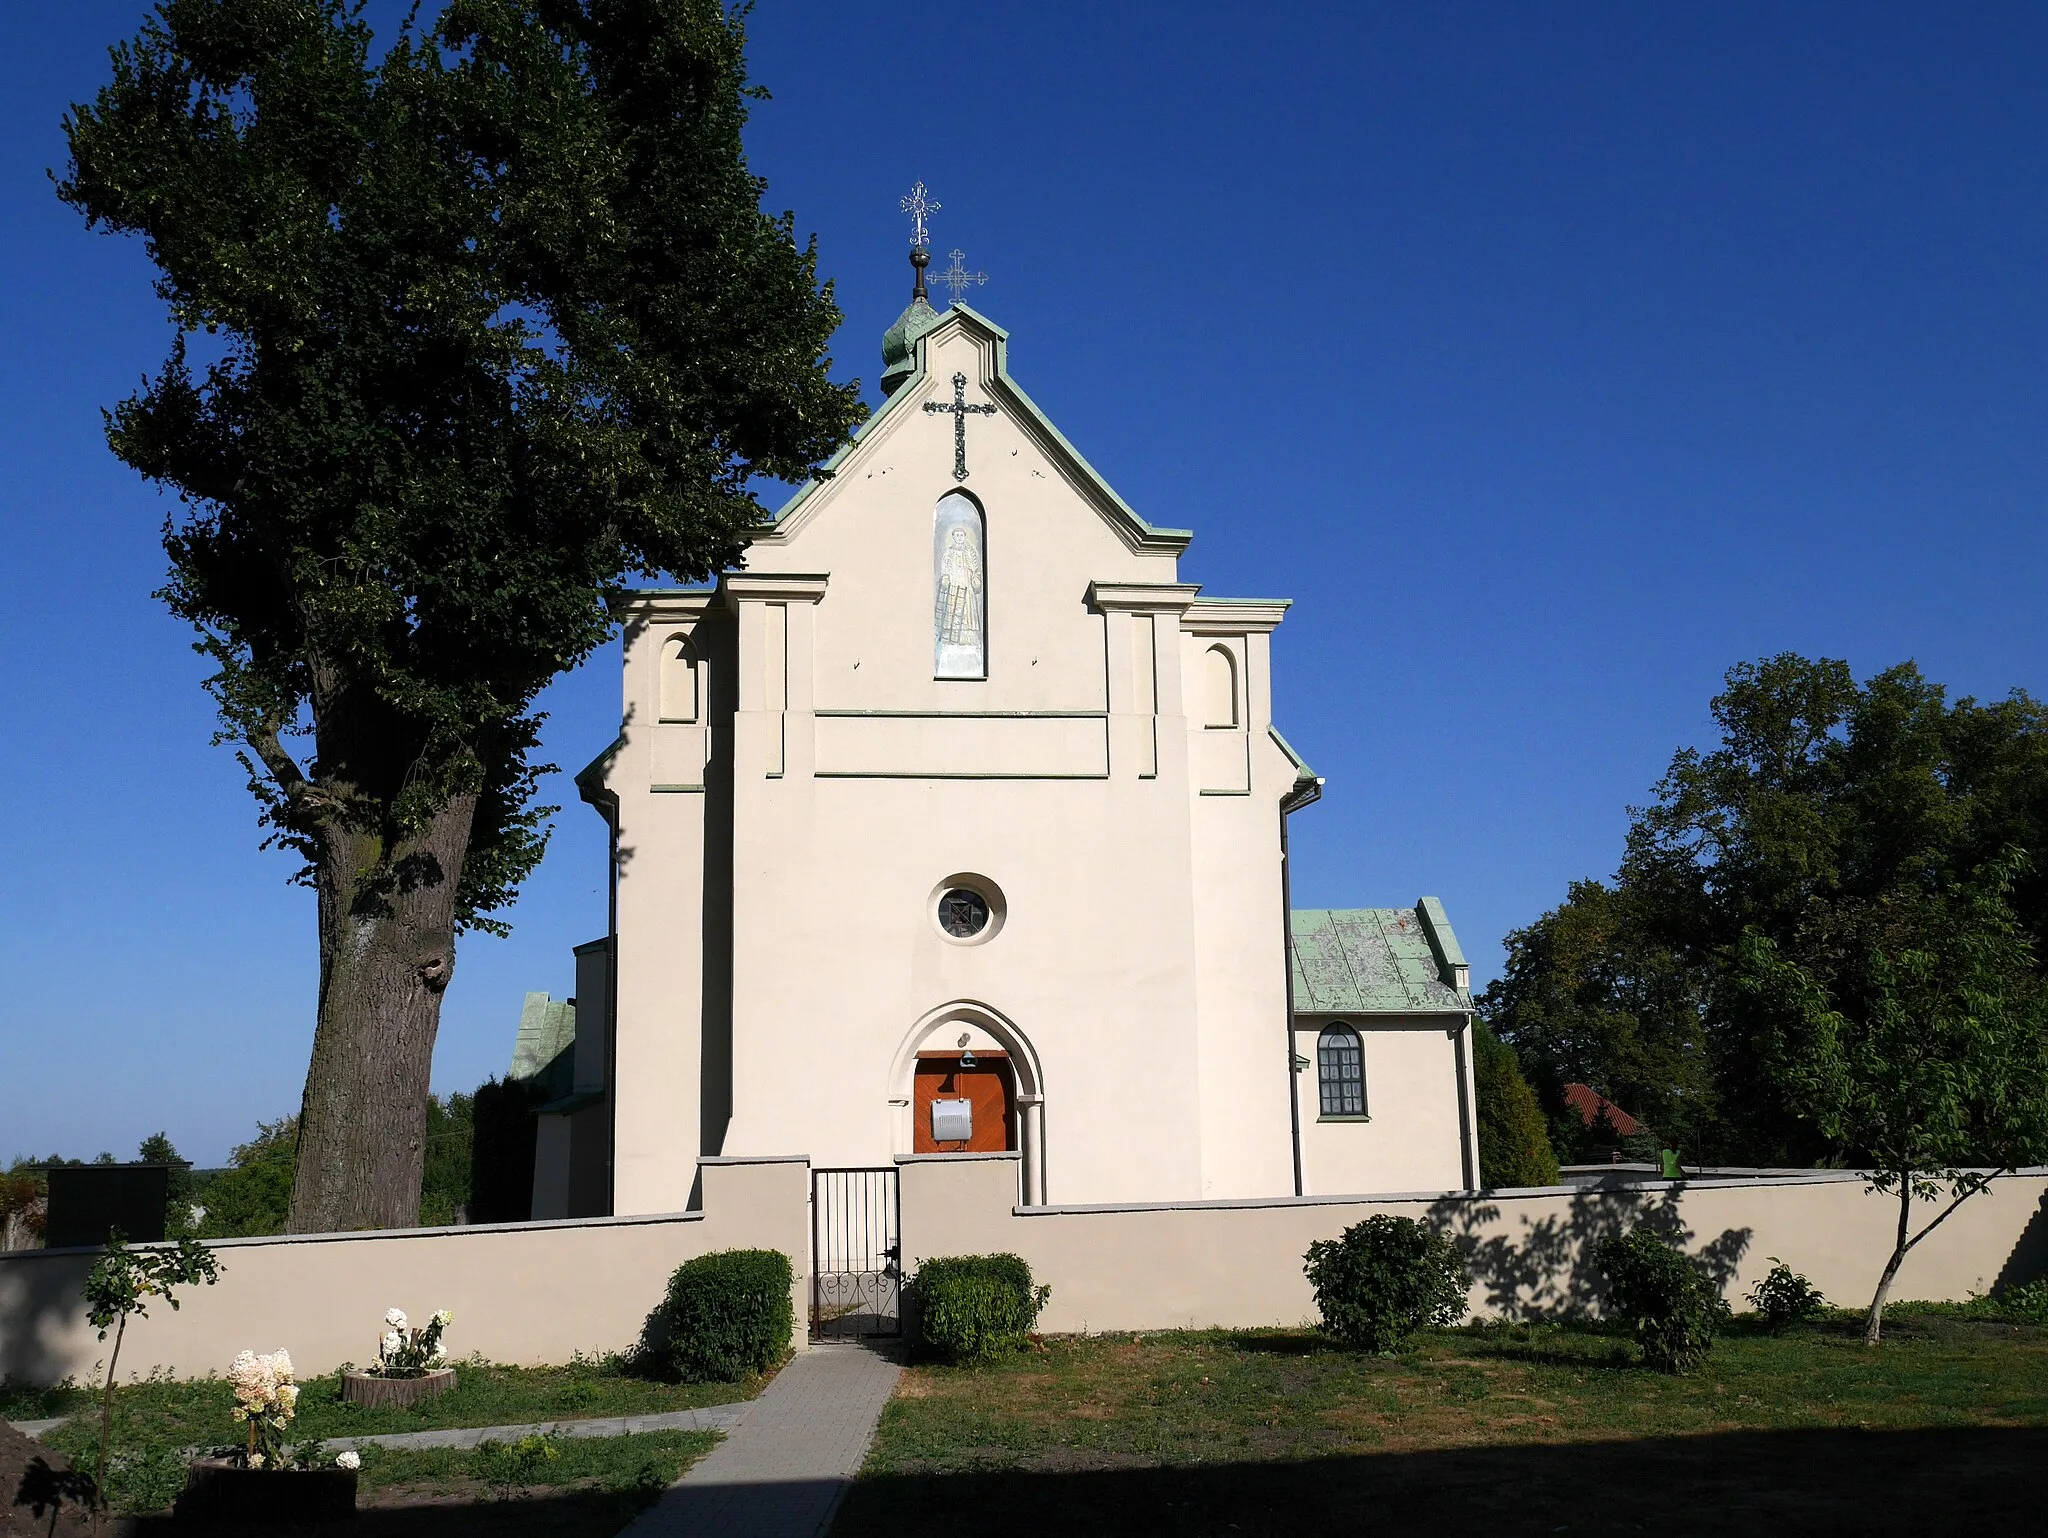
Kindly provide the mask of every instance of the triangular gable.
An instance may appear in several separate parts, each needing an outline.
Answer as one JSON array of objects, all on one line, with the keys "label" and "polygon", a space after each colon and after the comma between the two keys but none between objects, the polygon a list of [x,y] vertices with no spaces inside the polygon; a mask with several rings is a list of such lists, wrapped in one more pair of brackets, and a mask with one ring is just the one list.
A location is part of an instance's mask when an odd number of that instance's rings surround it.
[{"label": "triangular gable", "polygon": [[888,399],[857,429],[853,441],[841,450],[776,513],[773,524],[755,536],[755,543],[778,544],[789,538],[808,521],[820,504],[819,492],[833,479],[856,468],[880,425],[906,406],[927,374],[927,345],[949,329],[977,333],[993,343],[996,369],[991,392],[998,395],[1037,443],[1048,460],[1059,468],[1132,551],[1179,556],[1193,538],[1192,530],[1155,527],[1139,516],[1089,463],[1010,375],[1007,366],[1007,331],[965,304],[954,304],[915,344],[914,369]]}]

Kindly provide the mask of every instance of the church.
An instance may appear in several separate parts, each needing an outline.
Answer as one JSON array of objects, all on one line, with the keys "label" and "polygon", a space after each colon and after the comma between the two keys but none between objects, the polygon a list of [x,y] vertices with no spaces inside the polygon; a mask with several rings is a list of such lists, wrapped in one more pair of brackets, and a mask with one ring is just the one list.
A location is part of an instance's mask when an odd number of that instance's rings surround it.
[{"label": "church", "polygon": [[1209,595],[1178,575],[1191,531],[1152,525],[1122,500],[1011,377],[1007,332],[965,304],[933,309],[918,246],[914,299],[883,340],[885,401],[823,473],[794,496],[716,587],[636,592],[624,628],[622,730],[577,782],[611,834],[611,933],[578,949],[572,1075],[539,1117],[534,1218],[667,1212],[693,1206],[700,1159],[804,1155],[815,1168],[875,1169],[927,1154],[1013,1154],[1021,1205],[1127,1204],[1473,1188],[1478,1182],[1467,966],[1442,906],[1289,911],[1289,822],[1323,786],[1272,721],[1273,642],[1290,602]]}]

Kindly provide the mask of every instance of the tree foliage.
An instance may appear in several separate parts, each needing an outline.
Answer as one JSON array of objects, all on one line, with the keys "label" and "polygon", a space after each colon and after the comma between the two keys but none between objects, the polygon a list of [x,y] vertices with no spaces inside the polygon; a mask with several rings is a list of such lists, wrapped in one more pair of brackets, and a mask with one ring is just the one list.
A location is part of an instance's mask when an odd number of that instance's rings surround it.
[{"label": "tree foliage", "polygon": [[66,119],[71,158],[58,192],[95,227],[144,239],[177,335],[165,365],[109,419],[114,453],[183,502],[164,532],[171,573],[162,598],[198,631],[226,739],[236,743],[272,841],[296,852],[320,902],[321,1009],[304,1107],[293,1226],[330,1228],[411,1222],[419,1188],[428,1064],[458,932],[490,927],[541,854],[548,808],[534,805],[537,693],[608,637],[624,580],[642,571],[702,580],[733,564],[763,517],[754,478],[802,479],[843,441],[862,413],[854,386],[832,383],[824,347],[841,317],[789,215],[769,216],[740,149],[749,96],[741,21],[713,0],[454,0],[376,55],[359,0],[163,0],[113,56],[112,81]]},{"label": "tree foliage", "polygon": [[1871,1161],[1873,1153],[1804,1114],[1800,1087],[1766,1069],[1766,1045],[1781,1017],[1738,979],[1738,951],[1746,933],[1761,936],[1851,1017],[1875,1002],[1869,955],[1915,906],[1974,881],[2008,848],[2028,857],[2011,875],[2006,901],[2018,935],[2040,941],[2048,914],[2048,709],[2022,692],[1992,703],[1950,698],[1907,663],[1858,684],[1845,663],[1783,655],[1733,668],[1713,707],[1719,744],[1676,753],[1650,805],[1631,811],[1625,857],[1614,881],[1575,883],[1560,906],[1511,936],[1505,974],[1479,1000],[1488,1021],[1515,1050],[1563,1139],[1561,1086],[1582,1079],[1633,1112],[1696,1163],[1800,1164]]},{"label": "tree foliage", "polygon": [[1492,1189],[1556,1185],[1560,1168],[1537,1097],[1520,1070],[1515,1051],[1500,1041],[1482,1022],[1474,1025],[1474,1067],[1481,1182]]},{"label": "tree foliage", "polygon": [[[1752,927],[1738,945],[1737,981],[1757,1008],[1764,1070],[1783,1088],[1788,1103],[1834,1145],[1856,1149],[1872,1170],[1873,1186],[1899,1199],[1896,1240],[1869,1307],[1865,1338],[1878,1341],[1888,1289],[1907,1253],[1989,1180],[1985,1173],[2048,1160],[2048,990],[2036,972],[2034,946],[2020,930],[2007,900],[2021,856],[1991,863],[1976,881],[1931,892],[1889,895],[1857,917],[1854,952],[1838,959],[1833,988]],[[1949,1203],[1916,1233],[1911,1232],[1913,1202],[1945,1193]]]}]

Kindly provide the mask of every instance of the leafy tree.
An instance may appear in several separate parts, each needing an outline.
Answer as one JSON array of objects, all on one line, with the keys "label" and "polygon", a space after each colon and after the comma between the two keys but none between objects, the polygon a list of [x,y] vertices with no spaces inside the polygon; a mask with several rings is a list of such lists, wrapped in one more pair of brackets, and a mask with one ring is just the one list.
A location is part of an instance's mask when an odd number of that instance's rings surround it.
[{"label": "leafy tree", "polygon": [[1482,1183],[1494,1189],[1556,1185],[1560,1169],[1536,1096],[1520,1070],[1515,1053],[1481,1023],[1474,1029],[1474,1076],[1478,1115],[1478,1137]]},{"label": "leafy tree", "polygon": [[1566,1084],[1588,1083],[1681,1145],[1695,1150],[1715,1111],[1715,1086],[1709,1049],[1705,973],[1670,951],[1645,940],[1628,892],[1588,880],[1572,884],[1565,903],[1508,937],[1504,973],[1476,1000],[1484,1019],[1510,1045],[1541,1101],[1553,1150],[1571,1162],[1585,1162],[1594,1139],[1563,1097]]},{"label": "leafy tree", "polygon": [[[2048,1158],[2048,994],[2034,968],[2034,949],[2007,902],[2021,858],[1991,864],[1974,883],[1932,894],[1888,897],[1853,925],[1862,949],[1836,975],[1855,974],[1856,986],[1838,992],[1792,959],[1769,937],[1753,927],[1742,940],[1739,979],[1766,1023],[1764,1062],[1791,1102],[1824,1136],[1870,1162],[1874,1188],[1898,1197],[1897,1236],[1866,1315],[1865,1340],[1878,1343],[1888,1291],[1906,1255],[1997,1174]],[[1915,1233],[1912,1228],[1914,1202],[1947,1196],[1947,1204]]]},{"label": "leafy tree", "polygon": [[108,1361],[102,1395],[102,1418],[94,1482],[96,1491],[104,1491],[119,1355],[129,1317],[146,1317],[149,1299],[160,1298],[174,1310],[180,1307],[174,1288],[215,1284],[220,1267],[212,1252],[193,1239],[185,1238],[172,1247],[138,1251],[127,1248],[117,1229],[88,1274],[84,1288],[87,1319],[102,1342],[112,1328],[115,1340]]},{"label": "leafy tree", "polygon": [[144,1138],[138,1149],[138,1162],[169,1164],[165,1235],[172,1240],[190,1236],[194,1233],[191,1217],[195,1179],[190,1163],[181,1157],[166,1132],[160,1131]]},{"label": "leafy tree", "polygon": [[1853,1015],[1872,1002],[1868,956],[1901,905],[1973,880],[2008,847],[2027,854],[2006,895],[2019,933],[2041,943],[2048,928],[2048,708],[2021,692],[1992,703],[1950,698],[1907,663],[1858,684],[1845,662],[1786,654],[1733,668],[1713,705],[1718,745],[1677,752],[1650,805],[1632,811],[1625,857],[1613,883],[1575,883],[1562,905],[1510,937],[1506,972],[1479,1000],[1488,1022],[1514,1048],[1553,1121],[1553,1140],[1565,1152],[1576,1132],[1559,1118],[1561,1084],[1580,1078],[1640,1116],[1696,1163],[1808,1164],[1866,1157],[1826,1136],[1764,1064],[1774,1017],[1739,979],[1738,948],[1753,930]]},{"label": "leafy tree", "polygon": [[453,1224],[459,1210],[470,1204],[474,1095],[457,1092],[444,1099],[430,1098],[426,1128],[426,1156],[423,1174],[419,1221],[426,1226]]},{"label": "leafy tree", "polygon": [[753,478],[802,479],[843,442],[863,413],[855,387],[831,382],[824,350],[841,317],[789,215],[767,216],[740,149],[748,97],[741,18],[714,0],[453,0],[374,58],[360,0],[160,0],[133,40],[114,49],[111,82],[66,118],[71,162],[57,190],[94,227],[144,238],[177,334],[164,369],[112,412],[108,437],[117,456],[182,499],[164,538],[172,570],[162,598],[198,631],[226,739],[236,743],[272,842],[296,853],[318,898],[319,1002],[289,1221],[299,1231],[409,1225],[420,1197],[431,1050],[460,932],[490,928],[542,852],[549,809],[533,805],[538,691],[609,636],[623,582],[638,572],[701,580],[735,563],[763,516]]},{"label": "leafy tree", "polygon": [[259,1122],[257,1136],[231,1152],[231,1168],[211,1181],[204,1190],[201,1234],[208,1238],[245,1237],[277,1234],[286,1231],[296,1159],[297,1118],[285,1117],[270,1123]]}]

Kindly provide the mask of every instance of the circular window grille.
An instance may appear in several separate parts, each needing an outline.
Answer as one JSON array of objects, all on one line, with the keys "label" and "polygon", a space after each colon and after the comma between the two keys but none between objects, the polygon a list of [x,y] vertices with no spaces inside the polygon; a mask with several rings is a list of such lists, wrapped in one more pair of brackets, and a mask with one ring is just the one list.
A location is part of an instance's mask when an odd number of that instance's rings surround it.
[{"label": "circular window grille", "polygon": [[938,901],[937,915],[940,926],[946,933],[958,939],[970,939],[982,933],[990,923],[991,911],[987,900],[979,893],[967,888],[955,887],[943,893]]}]

